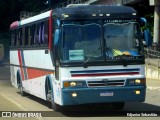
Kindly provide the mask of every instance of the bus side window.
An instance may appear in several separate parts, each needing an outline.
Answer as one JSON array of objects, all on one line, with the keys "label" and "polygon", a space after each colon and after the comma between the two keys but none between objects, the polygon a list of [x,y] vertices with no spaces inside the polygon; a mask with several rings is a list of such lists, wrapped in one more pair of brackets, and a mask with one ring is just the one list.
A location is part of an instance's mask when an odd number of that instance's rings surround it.
[{"label": "bus side window", "polygon": [[23,46],[25,42],[25,27],[23,27],[22,30],[22,41],[20,45],[21,46]]},{"label": "bus side window", "polygon": [[43,21],[42,28],[42,43],[43,45],[47,45],[48,43],[48,30],[49,32],[48,28],[49,30],[48,25],[48,20],[44,22]]},{"label": "bus side window", "polygon": [[16,46],[17,38],[17,30],[14,30],[14,35],[15,33],[14,40],[14,46]]},{"label": "bus side window", "polygon": [[28,45],[31,46],[32,44],[31,45],[32,35],[32,26],[29,26],[28,29]]},{"label": "bus side window", "polygon": [[35,34],[35,29],[36,25],[35,24],[31,26],[31,46],[35,45],[34,44],[34,42],[35,36],[34,38]]},{"label": "bus side window", "polygon": [[19,42],[19,46],[23,45],[22,44],[22,28],[20,28],[19,31],[19,36],[18,40]]},{"label": "bus side window", "polygon": [[18,48],[19,44],[20,32],[20,29],[17,29],[16,32],[16,39],[15,43],[16,41],[15,46],[17,46]]},{"label": "bus side window", "polygon": [[10,45],[13,46],[14,46],[15,39],[16,33],[15,35],[15,30],[12,30],[11,33],[11,41]]},{"label": "bus side window", "polygon": [[28,46],[28,27],[25,27],[25,46]]},{"label": "bus side window", "polygon": [[39,34],[39,29],[38,31],[39,25],[37,24],[35,25],[34,34],[34,40],[33,44],[36,45],[38,45],[39,38],[38,34],[39,36],[38,32]]},{"label": "bus side window", "polygon": [[37,25],[38,31],[37,30],[38,39],[37,41],[38,43],[39,46],[42,42],[42,23],[40,23]]}]

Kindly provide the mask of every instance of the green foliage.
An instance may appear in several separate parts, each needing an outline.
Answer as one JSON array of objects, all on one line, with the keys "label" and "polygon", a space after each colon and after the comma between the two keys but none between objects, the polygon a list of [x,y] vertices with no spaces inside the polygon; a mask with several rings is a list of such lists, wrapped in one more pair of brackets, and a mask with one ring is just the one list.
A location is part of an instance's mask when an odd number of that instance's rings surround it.
[{"label": "green foliage", "polygon": [[148,14],[146,14],[145,17],[148,21],[148,27],[150,30],[153,37],[153,33],[154,23],[154,14],[152,13]]}]

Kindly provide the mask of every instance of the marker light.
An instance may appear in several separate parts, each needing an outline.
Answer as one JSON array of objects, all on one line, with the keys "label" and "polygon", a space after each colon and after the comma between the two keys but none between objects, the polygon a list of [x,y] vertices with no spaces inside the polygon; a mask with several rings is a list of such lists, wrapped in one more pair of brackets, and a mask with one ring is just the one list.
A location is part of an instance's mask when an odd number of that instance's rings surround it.
[{"label": "marker light", "polygon": [[72,97],[77,97],[77,93],[72,93]]},{"label": "marker light", "polygon": [[131,14],[135,16],[136,14],[137,13],[133,13]]},{"label": "marker light", "polygon": [[103,16],[103,14],[99,14],[99,16]]},{"label": "marker light", "polygon": [[64,19],[65,18],[69,17],[69,15],[65,14],[63,14]]},{"label": "marker light", "polygon": [[110,16],[110,14],[106,14],[106,16]]},{"label": "marker light", "polygon": [[63,85],[65,87],[69,87],[70,85],[70,83],[68,82],[64,82]]}]

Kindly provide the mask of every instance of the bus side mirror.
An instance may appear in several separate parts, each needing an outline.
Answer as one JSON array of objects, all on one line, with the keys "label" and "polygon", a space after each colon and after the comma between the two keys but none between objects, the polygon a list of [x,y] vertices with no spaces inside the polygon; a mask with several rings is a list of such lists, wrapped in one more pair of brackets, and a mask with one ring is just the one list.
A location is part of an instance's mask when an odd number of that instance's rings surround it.
[{"label": "bus side mirror", "polygon": [[151,33],[148,27],[145,31],[144,29],[144,39],[147,47],[153,46],[152,45],[152,40]]},{"label": "bus side mirror", "polygon": [[145,18],[141,17],[140,20],[143,27],[144,25],[145,29],[143,32],[143,33],[145,44],[147,47],[152,46],[152,38],[151,33],[148,27],[147,20]]},{"label": "bus side mirror", "polygon": [[54,41],[54,45],[57,46],[58,44],[60,32],[60,30],[58,29],[55,30]]},{"label": "bus side mirror", "polygon": [[55,76],[56,80],[59,80],[59,67],[60,63],[59,56],[60,52],[59,54],[59,46],[60,34],[60,30],[58,29],[55,30],[54,41],[54,54],[53,52],[54,56],[54,60],[55,70]]},{"label": "bus side mirror", "polygon": [[141,26],[147,26],[147,20],[145,18],[142,17],[140,18]]},{"label": "bus side mirror", "polygon": [[58,60],[59,58],[59,46],[58,42],[59,44],[60,31],[61,30],[57,29],[55,30],[54,41],[54,56],[55,60]]}]

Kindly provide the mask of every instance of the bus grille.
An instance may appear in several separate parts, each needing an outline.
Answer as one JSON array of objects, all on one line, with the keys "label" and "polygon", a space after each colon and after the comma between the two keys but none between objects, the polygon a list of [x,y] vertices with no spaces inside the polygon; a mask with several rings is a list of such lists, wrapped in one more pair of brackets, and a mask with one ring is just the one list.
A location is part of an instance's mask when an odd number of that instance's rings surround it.
[{"label": "bus grille", "polygon": [[105,81],[88,81],[88,87],[100,87],[113,86],[124,86],[125,84],[125,80],[109,80]]}]

